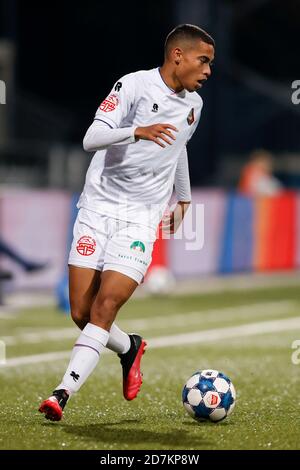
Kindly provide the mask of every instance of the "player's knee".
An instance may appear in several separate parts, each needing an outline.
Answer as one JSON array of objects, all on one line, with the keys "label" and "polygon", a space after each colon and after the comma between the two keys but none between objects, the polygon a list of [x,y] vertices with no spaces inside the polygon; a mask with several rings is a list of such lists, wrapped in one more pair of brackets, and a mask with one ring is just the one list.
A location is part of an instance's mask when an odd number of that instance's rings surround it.
[{"label": "player's knee", "polygon": [[123,302],[122,301],[119,297],[113,295],[109,295],[107,296],[103,296],[97,299],[94,304],[93,307],[92,311],[95,316],[102,318],[109,318],[114,317],[116,313],[117,313]]},{"label": "player's knee", "polygon": [[100,304],[100,308],[101,308],[105,311],[111,312],[115,312],[118,311],[122,304],[122,300],[120,298],[113,295],[108,295],[110,296],[106,296],[101,300]]},{"label": "player's knee", "polygon": [[72,307],[71,310],[71,316],[76,325],[81,329],[83,329],[85,325],[89,322],[89,315],[88,315],[80,309],[77,307]]}]

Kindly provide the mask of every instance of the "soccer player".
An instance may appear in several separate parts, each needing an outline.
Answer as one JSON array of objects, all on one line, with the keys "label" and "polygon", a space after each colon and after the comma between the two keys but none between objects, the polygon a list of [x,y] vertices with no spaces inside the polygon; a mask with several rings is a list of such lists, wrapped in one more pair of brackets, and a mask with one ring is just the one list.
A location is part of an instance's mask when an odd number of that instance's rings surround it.
[{"label": "soccer player", "polygon": [[63,410],[70,396],[77,392],[95,368],[104,349],[108,348],[119,355],[123,373],[123,394],[125,399],[132,400],[138,395],[142,382],[140,364],[147,342],[137,334],[128,334],[117,327],[115,319],[119,310],[143,280],[149,265],[157,228],[168,205],[174,186],[178,202],[173,212],[163,219],[163,229],[173,234],[178,228],[190,203],[191,197],[186,144],[194,132],[199,121],[203,102],[197,91],[210,76],[215,46],[214,40],[205,31],[194,25],[184,24],[173,29],[166,38],[164,64],[160,67],[128,74],[115,83],[110,93],[97,110],[94,121],[87,131],[83,142],[84,150],[95,153],[87,173],[85,185],[78,204],[79,211],[74,228],[74,237],[69,259],[69,278],[71,313],[73,320],[82,331],[75,343],[65,375],[50,397],[42,403],[39,409],[50,420],[57,421],[62,418]]}]

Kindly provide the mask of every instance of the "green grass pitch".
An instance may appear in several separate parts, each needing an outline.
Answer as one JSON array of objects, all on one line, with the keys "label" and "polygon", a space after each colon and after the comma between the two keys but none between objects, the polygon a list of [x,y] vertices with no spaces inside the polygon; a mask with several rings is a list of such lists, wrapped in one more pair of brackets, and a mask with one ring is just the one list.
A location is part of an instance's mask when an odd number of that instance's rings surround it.
[{"label": "green grass pitch", "polygon": [[[300,309],[299,287],[275,288],[164,298],[133,299],[119,312],[118,324],[126,330],[141,333],[150,343],[142,362],[144,382],[138,398],[128,403],[122,397],[121,370],[118,357],[113,354],[103,354],[96,370],[77,395],[70,400],[65,410],[64,419],[58,423],[49,422],[37,411],[40,401],[47,396],[59,382],[67,364],[67,357],[48,362],[0,367],[0,449],[93,449],[97,450],[168,449],[300,449],[300,397],[299,393],[300,367],[292,363],[292,342],[300,338],[300,328],[289,327],[289,320],[298,318]],[[77,334],[69,317],[51,308],[23,310],[11,319],[0,318],[0,338],[7,343],[7,359],[70,350]],[[218,369],[228,375],[234,383],[237,393],[236,407],[231,416],[220,423],[198,423],[188,416],[181,403],[181,390],[186,381],[195,371],[208,368]],[[185,333],[193,333],[213,329],[220,338],[176,345],[176,336]],[[239,335],[235,327],[254,323],[255,333]],[[163,338],[172,337],[172,345],[165,347]]]}]

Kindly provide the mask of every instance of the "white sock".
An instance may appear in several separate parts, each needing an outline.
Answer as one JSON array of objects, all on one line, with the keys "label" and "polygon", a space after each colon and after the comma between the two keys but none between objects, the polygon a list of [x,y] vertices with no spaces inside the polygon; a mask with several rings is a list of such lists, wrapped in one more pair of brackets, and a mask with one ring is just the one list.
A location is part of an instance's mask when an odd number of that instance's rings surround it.
[{"label": "white sock", "polygon": [[105,349],[109,336],[109,332],[89,322],[82,331],[74,346],[69,364],[66,372],[61,383],[55,389],[66,389],[70,394],[77,392],[93,371],[99,361],[100,353]]},{"label": "white sock", "polygon": [[127,352],[130,348],[130,339],[128,335],[124,332],[118,328],[118,326],[114,323],[113,323],[110,330],[109,334],[109,338],[106,347],[109,349],[119,354],[123,354]]}]

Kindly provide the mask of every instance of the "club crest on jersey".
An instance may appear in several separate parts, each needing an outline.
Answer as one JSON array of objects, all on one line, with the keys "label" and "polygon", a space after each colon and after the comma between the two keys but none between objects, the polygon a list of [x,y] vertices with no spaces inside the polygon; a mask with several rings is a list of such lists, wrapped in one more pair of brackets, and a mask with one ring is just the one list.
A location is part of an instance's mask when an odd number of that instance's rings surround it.
[{"label": "club crest on jersey", "polygon": [[130,245],[130,249],[131,249],[135,251],[142,252],[144,253],[145,251],[145,244],[144,246],[143,242],[139,241],[135,241]]},{"label": "club crest on jersey", "polygon": [[88,256],[92,255],[95,251],[96,247],[96,242],[92,237],[88,236],[82,236],[78,241],[76,247],[78,253],[84,256]]},{"label": "club crest on jersey", "polygon": [[118,106],[119,102],[118,96],[114,94],[110,94],[100,105],[99,108],[101,111],[108,112],[114,111],[117,106]]},{"label": "club crest on jersey", "polygon": [[187,117],[187,121],[189,125],[192,125],[195,119],[194,116],[194,108],[192,108],[189,113]]},{"label": "club crest on jersey", "polygon": [[153,107],[151,111],[157,113],[158,111],[158,106],[155,102],[153,105]]}]

